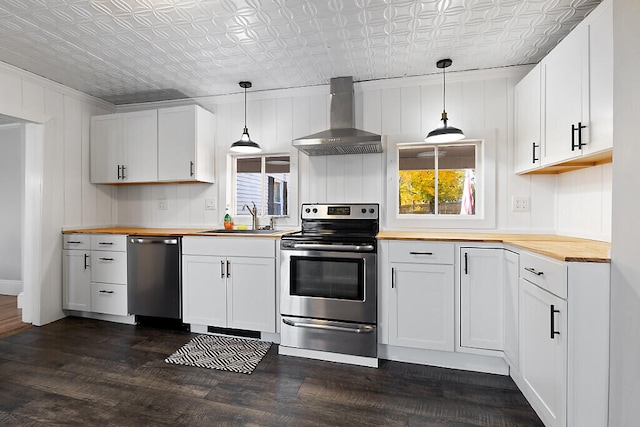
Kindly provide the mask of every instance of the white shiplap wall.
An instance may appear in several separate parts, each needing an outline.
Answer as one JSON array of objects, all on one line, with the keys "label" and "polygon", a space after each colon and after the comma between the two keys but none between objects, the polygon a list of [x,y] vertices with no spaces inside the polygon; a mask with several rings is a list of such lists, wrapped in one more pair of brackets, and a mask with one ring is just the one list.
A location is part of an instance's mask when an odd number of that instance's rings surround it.
[{"label": "white shiplap wall", "polygon": [[[610,174],[601,173],[602,207],[591,210],[594,214],[580,223],[579,227],[569,227],[559,220],[568,216],[575,207],[594,203],[578,190],[578,183],[568,179],[542,175],[518,176],[513,175],[513,88],[529,67],[514,67],[504,69],[451,73],[447,77],[447,108],[451,125],[462,127],[469,138],[492,138],[495,145],[496,185],[496,204],[487,209],[494,209],[496,230],[551,233],[558,231],[574,236],[586,229],[593,230],[593,236],[607,236],[606,225],[610,220],[610,207],[607,203],[606,191],[610,191]],[[249,92],[247,103],[247,122],[252,138],[260,143],[266,153],[292,153],[292,171],[298,171],[299,199],[291,203],[294,210],[303,202],[375,202],[385,204],[387,175],[386,154],[308,157],[291,148],[291,139],[327,129],[329,122],[329,103],[328,86],[295,89]],[[239,94],[197,100],[200,104],[216,114],[216,185],[200,184],[157,186],[130,186],[118,188],[118,223],[125,225],[152,226],[221,226],[228,189],[227,176],[227,157],[229,145],[239,138],[243,123],[243,97]],[[442,105],[441,75],[355,83],[356,126],[394,140],[421,141],[430,130],[438,126]],[[531,197],[531,212],[511,212],[512,196]],[[204,211],[204,198],[217,197],[218,210]],[[282,226],[296,226],[299,213],[295,210],[291,219],[277,222]],[[574,194],[570,203],[558,203],[558,188],[565,194]],[[157,203],[158,198],[168,198],[168,211],[158,211]],[[162,106],[149,104],[144,106],[129,106],[121,111]],[[389,222],[383,216],[383,228]]]},{"label": "white shiplap wall", "polygon": [[[43,138],[43,160],[42,171],[35,174],[27,189],[27,198],[41,198],[42,221],[38,229],[29,231],[40,236],[40,247],[32,247],[31,240],[24,242],[36,259],[27,260],[37,266],[38,274],[28,276],[33,282],[24,284],[28,307],[26,311],[29,320],[37,324],[49,323],[63,316],[61,309],[62,287],[62,246],[61,229],[66,226],[78,227],[83,226],[110,225],[114,223],[115,191],[111,188],[94,186],[89,183],[89,116],[112,111],[111,106],[76,91],[7,65],[0,63],[0,114],[41,123]],[[26,164],[33,164],[32,152],[27,153]],[[15,176],[16,183],[22,181],[24,177]]]}]

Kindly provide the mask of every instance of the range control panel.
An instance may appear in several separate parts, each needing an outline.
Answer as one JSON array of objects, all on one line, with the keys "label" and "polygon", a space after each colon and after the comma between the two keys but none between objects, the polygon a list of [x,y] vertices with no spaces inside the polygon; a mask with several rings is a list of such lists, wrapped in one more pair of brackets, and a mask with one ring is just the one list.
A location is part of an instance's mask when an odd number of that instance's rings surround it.
[{"label": "range control panel", "polygon": [[352,219],[356,220],[365,219],[372,219],[377,220],[379,217],[379,204],[302,204],[301,217],[303,220],[314,219]]}]

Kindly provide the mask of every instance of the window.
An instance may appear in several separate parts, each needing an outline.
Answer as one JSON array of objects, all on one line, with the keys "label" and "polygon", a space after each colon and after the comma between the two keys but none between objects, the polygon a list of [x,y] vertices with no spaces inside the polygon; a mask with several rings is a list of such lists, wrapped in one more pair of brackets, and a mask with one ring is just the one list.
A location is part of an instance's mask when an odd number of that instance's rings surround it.
[{"label": "window", "polygon": [[398,144],[398,215],[429,216],[446,216],[475,215],[477,198],[476,188],[477,154],[478,143],[458,143],[454,145]]},{"label": "window", "polygon": [[290,159],[288,155],[267,155],[269,156],[235,157],[234,201],[235,215],[249,215],[249,211],[242,208],[246,205],[252,207],[255,202],[259,216],[289,216],[289,208]]}]

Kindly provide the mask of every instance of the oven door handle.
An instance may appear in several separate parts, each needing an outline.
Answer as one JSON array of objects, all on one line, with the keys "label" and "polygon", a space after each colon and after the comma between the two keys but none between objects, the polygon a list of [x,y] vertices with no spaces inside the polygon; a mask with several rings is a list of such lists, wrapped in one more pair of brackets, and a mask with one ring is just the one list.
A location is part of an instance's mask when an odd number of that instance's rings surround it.
[{"label": "oven door handle", "polygon": [[357,324],[350,326],[339,326],[333,325],[329,323],[318,323],[322,321],[317,320],[313,322],[298,321],[294,321],[283,317],[282,321],[286,324],[293,327],[298,327],[314,329],[321,329],[338,331],[358,334],[363,333],[371,333],[375,331],[375,327],[370,325]]},{"label": "oven door handle", "polygon": [[339,251],[362,252],[369,252],[374,250],[376,248],[374,246],[369,244],[363,245],[337,245],[327,244],[305,243],[297,243],[293,245],[293,249],[307,249],[324,250]]}]

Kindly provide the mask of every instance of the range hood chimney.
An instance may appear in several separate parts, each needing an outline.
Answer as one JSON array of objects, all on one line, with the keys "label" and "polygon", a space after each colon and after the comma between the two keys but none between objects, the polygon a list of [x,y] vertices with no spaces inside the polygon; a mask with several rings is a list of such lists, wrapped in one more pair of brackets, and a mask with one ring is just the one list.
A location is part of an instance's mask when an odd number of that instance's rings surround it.
[{"label": "range hood chimney", "polygon": [[292,145],[309,156],[324,155],[382,153],[381,136],[376,134],[354,128],[354,108],[353,77],[348,77],[330,78],[330,129],[314,134],[293,140]]}]

